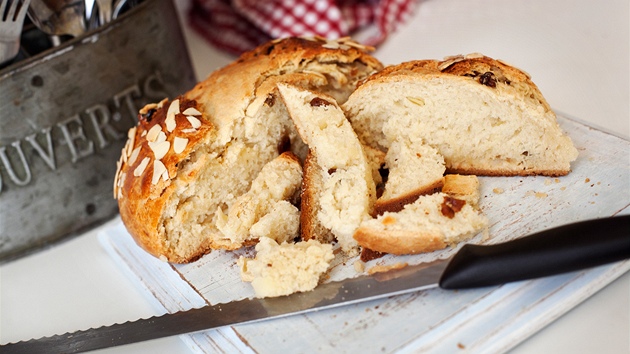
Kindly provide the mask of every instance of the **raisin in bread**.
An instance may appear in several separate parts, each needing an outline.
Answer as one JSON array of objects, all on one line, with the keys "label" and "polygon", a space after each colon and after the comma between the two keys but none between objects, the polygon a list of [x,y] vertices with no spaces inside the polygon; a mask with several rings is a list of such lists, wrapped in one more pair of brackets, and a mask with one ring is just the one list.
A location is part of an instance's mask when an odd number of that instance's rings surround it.
[{"label": "raisin in bread", "polygon": [[569,137],[564,134],[558,124],[554,113],[527,73],[499,61],[476,54],[449,58],[443,61],[430,60],[414,61],[388,67],[364,81],[342,106],[362,142],[373,147],[386,151],[394,140],[404,137],[413,140],[423,139],[425,143],[437,149],[444,158],[447,170],[452,173],[484,175],[530,175],[539,174],[552,176],[565,175],[570,171],[570,163],[577,158],[577,152]]},{"label": "raisin in bread", "polygon": [[243,55],[234,62],[214,72],[188,92],[177,98],[146,106],[140,112],[138,126],[131,129],[116,172],[114,194],[118,201],[121,217],[127,229],[139,245],[155,256],[171,262],[191,262],[213,249],[238,249],[244,244],[225,237],[217,228],[217,210],[228,211],[237,198],[250,188],[251,183],[265,165],[285,151],[292,151],[304,158],[306,150],[283,106],[277,99],[276,83],[285,82],[327,93],[342,103],[355,88],[357,82],[382,68],[381,64],[366,52],[366,48],[348,40],[328,41],[321,39],[286,38],[267,43]]},{"label": "raisin in bread", "polygon": [[270,238],[262,237],[255,248],[256,252],[255,258],[240,257],[238,261],[241,271],[241,278],[245,281],[251,282],[257,297],[273,297],[287,295],[297,292],[303,292],[312,290],[318,285],[321,275],[326,272],[334,256],[331,244],[323,244],[315,240],[293,243],[278,243]]},{"label": "raisin in bread", "polygon": [[488,219],[480,213],[475,206],[477,201],[474,204],[466,201],[478,196],[478,185],[469,180],[476,180],[476,176],[455,176],[448,179],[444,187],[448,190],[458,190],[460,200],[449,194],[442,192],[420,196],[414,203],[406,204],[400,212],[385,212],[376,218],[363,222],[356,232],[354,237],[361,246],[373,252],[396,254],[412,254],[435,251],[456,244],[472,237],[488,227]]},{"label": "raisin in bread", "polygon": [[[349,254],[357,254],[358,245],[352,237],[361,222],[369,218],[376,194],[371,168],[358,138],[333,97],[285,84],[278,84],[279,92],[302,139],[308,145],[312,158],[308,159],[310,165],[307,169],[308,177],[304,178],[303,191],[313,191],[313,198],[306,198],[302,205],[302,212],[311,216],[311,222],[321,224],[322,228],[330,230],[339,243],[343,251]],[[320,235],[311,235],[304,233],[310,229],[305,227],[302,235],[303,239],[320,239]],[[309,230],[320,228],[317,226]]]},{"label": "raisin in bread", "polygon": [[299,224],[299,211],[290,201],[297,201],[302,181],[302,168],[297,157],[292,152],[285,152],[264,166],[259,174],[254,180],[249,190],[244,194],[239,196],[226,214],[219,208],[217,212],[217,227],[225,237],[236,243],[244,243],[251,240],[255,240],[262,236],[269,237],[280,243],[291,240],[298,236]]}]

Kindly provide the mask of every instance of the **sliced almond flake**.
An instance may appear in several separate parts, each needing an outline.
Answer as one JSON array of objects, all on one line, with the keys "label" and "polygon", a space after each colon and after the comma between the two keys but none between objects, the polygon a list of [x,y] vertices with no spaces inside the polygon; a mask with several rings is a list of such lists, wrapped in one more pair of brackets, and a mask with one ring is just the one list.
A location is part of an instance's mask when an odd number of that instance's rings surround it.
[{"label": "sliced almond flake", "polygon": [[135,138],[137,129],[138,128],[134,126],[128,130],[128,139],[127,143],[129,144],[127,148],[127,157],[129,157],[135,144]]},{"label": "sliced almond flake", "polygon": [[159,160],[163,158],[168,152],[170,148],[170,142],[166,141],[163,141],[159,142],[152,142],[148,143],[148,144],[150,148],[153,152],[155,157],[155,159]]},{"label": "sliced almond flake", "polygon": [[303,70],[302,72],[306,74],[317,76],[323,79],[327,78],[322,73],[314,71],[308,70]]},{"label": "sliced almond flake", "polygon": [[168,132],[173,132],[176,126],[176,123],[175,114],[171,112],[169,112],[166,117],[165,122],[166,128]]},{"label": "sliced almond flake", "polygon": [[150,110],[158,108],[158,104],[154,103],[150,103],[148,104],[147,104],[142,108],[139,110],[139,114],[144,115],[146,115]]},{"label": "sliced almond flake", "polygon": [[126,174],[125,172],[121,172],[118,181],[118,187],[122,187],[124,184],[126,178]]},{"label": "sliced almond flake", "polygon": [[153,168],[152,184],[154,185],[158,183],[159,179],[163,177],[164,172],[168,172],[165,166],[161,161],[157,160],[155,160],[153,164],[154,170]]},{"label": "sliced almond flake", "polygon": [[193,107],[190,107],[188,108],[182,112],[184,115],[188,115],[199,116],[203,114],[197,110],[197,109]]},{"label": "sliced almond flake", "polygon": [[161,130],[158,134],[158,135],[155,140],[155,142],[161,142],[166,141],[166,134],[162,131]]},{"label": "sliced almond flake", "polygon": [[483,54],[476,52],[472,53],[470,53],[465,55],[465,58],[468,59],[472,59],[483,58],[484,56]]},{"label": "sliced almond flake", "polygon": [[119,159],[116,164],[117,168],[116,169],[114,180],[113,189],[113,196],[115,200],[117,197],[117,191],[119,176],[122,163]]},{"label": "sliced almond flake", "polygon": [[445,57],[443,61],[438,64],[438,70],[442,71],[454,64],[465,59],[464,56],[460,55],[455,55],[457,56],[453,56]]},{"label": "sliced almond flake", "polygon": [[178,154],[182,153],[185,149],[187,145],[188,141],[188,139],[186,138],[175,137],[173,143],[173,149],[176,154]]},{"label": "sliced almond flake", "polygon": [[128,160],[128,164],[131,165],[135,164],[136,161],[138,156],[141,149],[141,146],[137,146],[132,152]]},{"label": "sliced almond flake", "polygon": [[168,181],[169,179],[169,175],[168,170],[165,170],[162,175],[163,182],[164,181]]},{"label": "sliced almond flake", "polygon": [[423,98],[418,97],[406,96],[407,99],[414,104],[418,105],[419,106],[424,106],[425,104],[425,102]]},{"label": "sliced almond flake", "polygon": [[201,126],[201,121],[195,117],[191,116],[186,116],[187,120],[189,121],[193,128],[197,129],[198,128]]},{"label": "sliced almond flake", "polygon": [[147,131],[145,130],[143,130],[141,134],[141,137],[145,137],[147,135]]},{"label": "sliced almond flake", "polygon": [[180,103],[179,99],[174,99],[169,106],[167,113],[167,116],[171,114],[179,114],[180,112]]},{"label": "sliced almond flake", "polygon": [[123,151],[126,158],[127,158],[131,155],[133,147],[134,146],[132,141],[130,140],[128,140],[126,145],[125,146],[124,151]]},{"label": "sliced almond flake", "polygon": [[198,131],[194,128],[188,128],[186,129],[182,129],[181,132],[185,134],[194,133]]},{"label": "sliced almond flake", "polygon": [[162,132],[161,127],[159,124],[156,124],[148,131],[146,139],[150,142],[155,142],[160,132],[161,133]]},{"label": "sliced almond flake", "polygon": [[119,178],[118,180],[118,184],[115,190],[115,194],[116,194],[114,198],[121,199],[122,197],[122,187],[123,187],[126,176],[126,173],[122,172],[124,173],[121,173]]},{"label": "sliced almond flake", "polygon": [[149,157],[145,157],[136,168],[133,173],[134,176],[137,177],[141,176],[144,172],[150,161],[150,159]]},{"label": "sliced almond flake", "polygon": [[127,134],[129,139],[131,139],[132,144],[134,143],[133,139],[135,139],[136,131],[137,131],[137,127],[135,126],[133,127],[132,127],[128,130],[128,134]]},{"label": "sliced almond flake", "polygon": [[123,163],[126,163],[127,161],[126,146],[122,148],[121,153],[121,159]]},{"label": "sliced almond flake", "polygon": [[168,98],[164,98],[164,99],[160,101],[157,105],[157,108],[162,108],[164,104],[168,101]]},{"label": "sliced almond flake", "polygon": [[353,47],[360,50],[368,52],[371,52],[375,50],[376,49],[372,46],[366,46],[354,41],[349,38],[348,40],[344,40],[343,43],[344,44],[348,46]]}]

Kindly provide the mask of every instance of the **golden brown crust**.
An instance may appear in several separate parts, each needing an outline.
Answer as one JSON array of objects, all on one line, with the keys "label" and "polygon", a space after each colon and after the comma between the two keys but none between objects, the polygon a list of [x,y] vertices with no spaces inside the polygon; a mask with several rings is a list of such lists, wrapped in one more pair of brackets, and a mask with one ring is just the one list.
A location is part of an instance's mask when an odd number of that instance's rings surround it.
[{"label": "golden brown crust", "polygon": [[[368,48],[361,50],[354,45],[340,45],[336,48],[325,40],[292,37],[266,43],[250,52],[245,53],[234,62],[214,72],[205,80],[196,85],[186,96],[192,99],[205,103],[208,115],[219,130],[243,113],[253,101],[253,96],[264,97],[275,91],[276,82],[286,82],[308,89],[327,85],[331,78],[327,76],[327,67],[342,66],[352,67],[361,66],[366,67],[365,71],[349,69],[350,74],[356,75],[355,81],[362,80],[364,75],[378,71],[382,68],[382,64],[368,53]],[[311,83],[317,80],[322,81],[315,85]],[[266,80],[272,81],[265,85]]]},{"label": "golden brown crust", "polygon": [[334,236],[331,231],[325,228],[318,220],[317,215],[319,208],[318,196],[319,192],[318,187],[322,185],[320,171],[321,170],[316,161],[315,155],[309,151],[304,163],[303,172],[304,170],[301,193],[300,232],[302,240],[306,241],[312,239],[322,242],[329,243],[334,240]]},{"label": "golden brown crust", "polygon": [[361,246],[380,252],[400,255],[405,254],[415,254],[433,251],[446,248],[447,244],[443,241],[443,237],[438,233],[423,232],[404,230],[388,230],[390,231],[377,230],[367,227],[361,227],[355,232],[354,237]]},{"label": "golden brown crust", "polygon": [[372,82],[395,81],[409,76],[424,75],[442,75],[446,74],[461,77],[462,79],[475,81],[482,85],[493,88],[499,88],[514,91],[526,91],[531,98],[539,102],[549,112],[551,108],[527,73],[502,61],[478,54],[469,54],[465,56],[461,55],[448,57],[441,61],[435,60],[415,60],[387,67],[361,82],[359,86]]},{"label": "golden brown crust", "polygon": [[[169,197],[174,189],[170,181],[174,178],[193,179],[195,175],[179,176],[179,165],[197,146],[206,142],[213,127],[201,114],[190,115],[194,118],[188,118],[182,113],[191,107],[200,112],[204,110],[196,102],[180,98],[170,101],[166,100],[157,105],[146,105],[141,112],[138,125],[129,131],[133,136],[128,141],[128,146],[122,151],[118,176],[119,186],[115,186],[115,193],[117,197],[121,217],[127,229],[138,244],[150,253],[157,256],[170,254],[165,239],[159,232],[163,212]],[[166,124],[169,107],[175,100],[179,102],[179,112],[175,116],[175,126],[170,132]],[[162,154],[156,146],[162,138],[168,143],[168,150],[163,157],[158,158]],[[154,178],[154,173],[161,171],[155,166],[161,162],[164,166],[168,177]],[[181,152],[181,140],[176,144],[175,139],[186,139],[186,144]],[[190,257],[199,257],[201,252],[194,252]],[[159,131],[156,137],[154,131]]]}]

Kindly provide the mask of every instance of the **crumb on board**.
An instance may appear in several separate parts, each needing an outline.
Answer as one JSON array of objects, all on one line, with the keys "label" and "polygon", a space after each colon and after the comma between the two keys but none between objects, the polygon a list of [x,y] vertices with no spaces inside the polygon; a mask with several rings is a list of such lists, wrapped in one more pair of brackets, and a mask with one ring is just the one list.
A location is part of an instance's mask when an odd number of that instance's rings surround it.
[{"label": "crumb on board", "polygon": [[526,196],[534,196],[537,198],[541,198],[539,199],[545,198],[549,195],[548,194],[543,192],[538,192],[531,190],[526,192]]},{"label": "crumb on board", "polygon": [[361,273],[364,271],[365,267],[364,263],[362,261],[358,260],[356,261],[355,261],[353,265],[355,270],[357,273]]},{"label": "crumb on board", "polygon": [[397,264],[389,265],[376,265],[372,267],[368,270],[368,274],[372,275],[376,273],[385,272],[392,270],[405,268],[408,264],[406,263],[395,263]]},{"label": "crumb on board", "polygon": [[500,194],[504,193],[504,189],[502,188],[494,188],[493,191],[495,194]]},{"label": "crumb on board", "polygon": [[585,181],[585,183],[589,183],[590,182],[590,178],[586,178]]}]

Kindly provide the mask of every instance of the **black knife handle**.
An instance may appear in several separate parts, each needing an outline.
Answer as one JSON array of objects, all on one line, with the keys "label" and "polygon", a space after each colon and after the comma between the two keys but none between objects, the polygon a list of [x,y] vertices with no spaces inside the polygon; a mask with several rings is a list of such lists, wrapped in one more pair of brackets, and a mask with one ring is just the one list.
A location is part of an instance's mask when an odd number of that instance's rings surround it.
[{"label": "black knife handle", "polygon": [[441,276],[440,287],[446,289],[462,289],[489,286],[553,275],[588,268],[630,258],[630,215],[616,217],[588,220],[553,228],[526,237],[495,245],[464,245],[452,259]]}]

